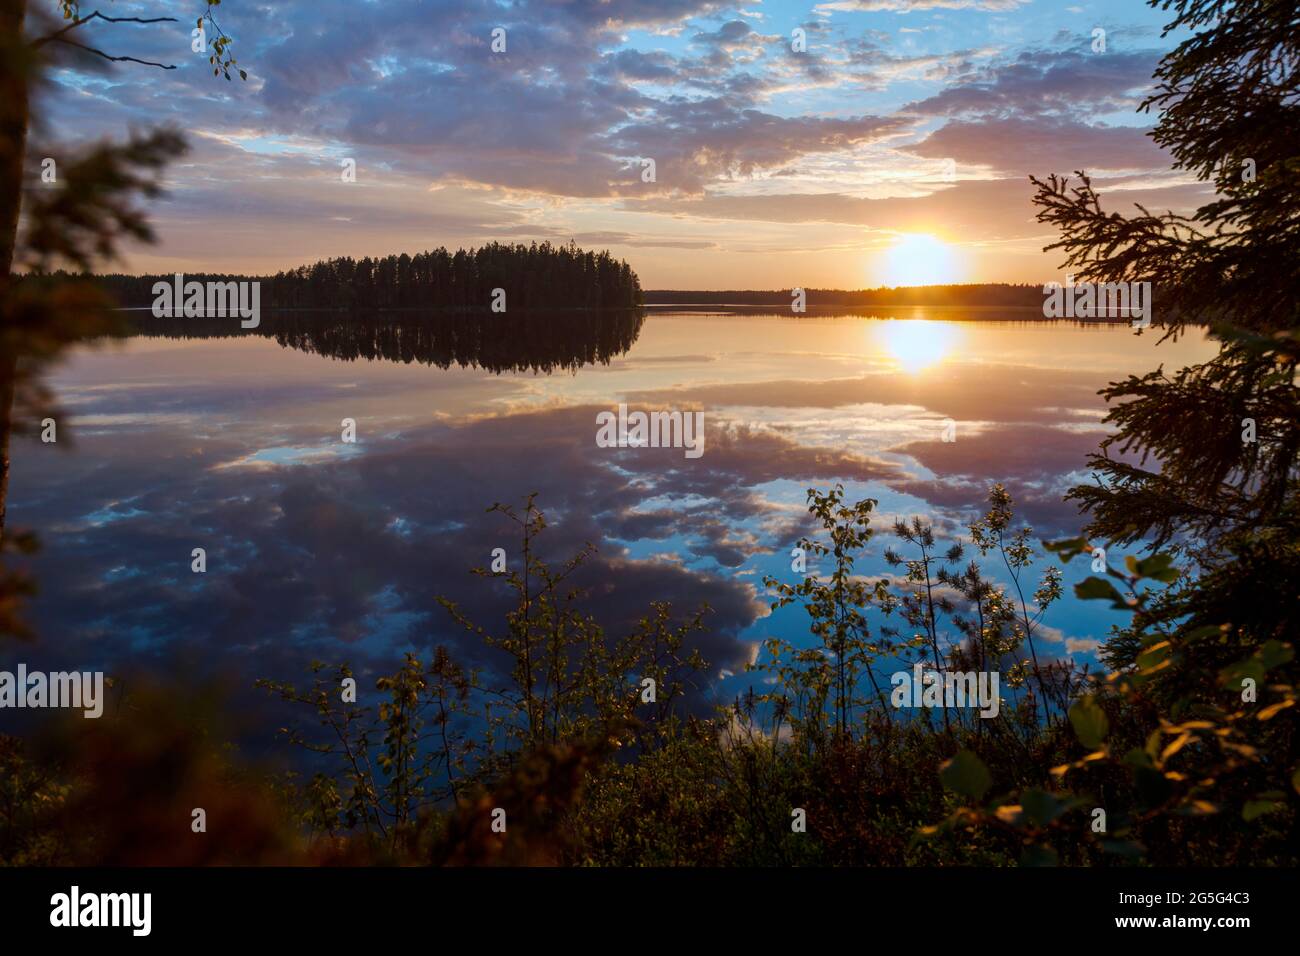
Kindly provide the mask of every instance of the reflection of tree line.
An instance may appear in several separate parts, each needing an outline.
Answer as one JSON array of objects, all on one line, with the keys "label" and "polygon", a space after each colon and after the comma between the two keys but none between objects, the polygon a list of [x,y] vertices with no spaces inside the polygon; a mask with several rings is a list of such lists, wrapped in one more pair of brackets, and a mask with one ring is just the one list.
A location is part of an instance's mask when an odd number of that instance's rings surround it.
[{"label": "reflection of tree line", "polygon": [[264,314],[257,329],[245,330],[232,318],[158,318],[149,313],[133,314],[130,323],[132,333],[179,338],[211,338],[255,334],[273,339],[283,346],[342,360],[383,360],[448,367],[478,367],[495,372],[512,371],[549,372],[607,363],[628,351],[639,336],[645,315],[640,309],[488,314],[374,313],[365,315],[321,312]]}]

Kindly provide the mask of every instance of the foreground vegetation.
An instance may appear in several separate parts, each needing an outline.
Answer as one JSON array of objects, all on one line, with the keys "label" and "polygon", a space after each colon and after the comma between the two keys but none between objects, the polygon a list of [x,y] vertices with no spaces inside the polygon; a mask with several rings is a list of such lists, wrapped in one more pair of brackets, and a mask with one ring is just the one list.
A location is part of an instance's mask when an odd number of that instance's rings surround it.
[{"label": "foreground vegetation", "polygon": [[[214,711],[155,692],[135,693],[88,731],[70,724],[35,745],[10,737],[0,742],[0,860],[10,863],[170,863],[255,862],[612,865],[1041,865],[1275,865],[1296,863],[1298,760],[1294,721],[1295,665],[1291,643],[1274,638],[1257,645],[1236,624],[1204,625],[1188,609],[1199,594],[1162,553],[1083,580],[1077,592],[1134,609],[1133,623],[1112,635],[1107,656],[1132,659],[1101,679],[1033,649],[1042,615],[1061,594],[1061,571],[1051,566],[1025,597],[1034,549],[1004,489],[993,487],[987,512],[969,527],[969,547],[1007,567],[1006,584],[986,578],[961,542],[944,547],[919,518],[891,529],[909,550],[886,556],[904,572],[894,581],[865,582],[853,566],[871,538],[873,502],[846,503],[841,488],[808,494],[821,533],[799,543],[823,568],[791,584],[768,578],[775,603],[805,608],[818,644],[800,648],[772,639],[756,667],[764,688],[702,717],[685,708],[708,666],[689,646],[706,612],[678,620],[667,605],[654,604],[631,634],[609,636],[583,609],[581,595],[565,583],[590,550],[555,565],[539,557],[546,518],[531,497],[520,510],[496,506],[519,533],[525,563],[508,573],[475,572],[512,590],[516,603],[500,628],[479,626],[448,601],[446,611],[507,663],[490,674],[467,670],[441,646],[425,661],[410,654],[395,672],[359,689],[349,666],[314,664],[309,686],[259,682],[301,712],[282,737],[308,753],[314,774],[278,776],[241,765],[214,731]],[[919,663],[937,670],[988,669],[1003,675],[1004,706],[991,720],[968,709],[898,710],[881,689],[889,672]],[[1049,544],[1062,559],[1093,558],[1083,540]],[[206,834],[185,832],[194,807],[205,809]],[[1179,625],[1156,609],[1178,606]]]}]

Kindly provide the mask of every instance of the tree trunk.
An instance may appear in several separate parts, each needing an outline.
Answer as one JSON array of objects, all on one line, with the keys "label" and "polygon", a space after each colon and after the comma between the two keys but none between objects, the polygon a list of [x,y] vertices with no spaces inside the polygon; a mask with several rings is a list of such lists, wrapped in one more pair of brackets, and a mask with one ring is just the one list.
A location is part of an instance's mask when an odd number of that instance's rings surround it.
[{"label": "tree trunk", "polygon": [[[4,311],[11,281],[21,205],[24,157],[29,116],[28,85],[30,65],[23,36],[27,0],[0,0],[0,50],[3,54],[0,70],[0,322],[8,321]],[[17,367],[17,344],[11,330],[0,330],[0,544],[4,541],[8,483],[10,467],[10,441],[12,429]]]},{"label": "tree trunk", "polygon": [[0,546],[5,538],[7,494],[10,468],[10,440],[12,429],[12,424],[14,393],[14,380],[16,373],[16,358],[12,356],[3,356],[0,360],[3,365],[0,369]]}]

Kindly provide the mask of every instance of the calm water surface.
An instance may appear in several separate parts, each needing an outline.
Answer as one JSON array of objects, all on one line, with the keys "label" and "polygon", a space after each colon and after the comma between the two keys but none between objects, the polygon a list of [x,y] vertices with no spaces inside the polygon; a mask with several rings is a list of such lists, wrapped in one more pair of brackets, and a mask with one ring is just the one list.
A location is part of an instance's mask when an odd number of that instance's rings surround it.
[{"label": "calm water surface", "polygon": [[[363,675],[391,667],[403,651],[448,643],[466,660],[492,665],[434,601],[447,594],[485,621],[499,621],[503,593],[467,570],[517,543],[502,518],[484,509],[537,491],[549,518],[549,553],[557,558],[590,541],[599,549],[587,572],[593,610],[616,630],[653,600],[713,608],[702,647],[712,666],[713,692],[729,697],[751,679],[740,674],[765,635],[805,633],[802,610],[769,611],[760,584],[764,573],[791,576],[789,550],[806,530],[805,490],[841,481],[853,496],[878,498],[880,534],[861,570],[873,576],[889,571],[880,559],[893,516],[926,515],[944,534],[962,533],[993,481],[1003,481],[1041,537],[1073,534],[1081,522],[1060,493],[1086,476],[1085,457],[1104,434],[1099,387],[1128,374],[1200,360],[1214,351],[1199,333],[1164,345],[1125,326],[989,320],[999,313],[908,312],[903,319],[652,311],[645,317],[441,321],[434,325],[265,317],[260,332],[196,338],[140,337],[75,353],[51,378],[66,414],[57,446],[25,438],[14,448],[10,520],[40,533],[44,548],[32,565],[42,589],[30,616],[42,640],[2,658],[31,666],[177,671],[224,677],[243,688],[256,676],[302,677],[310,660],[351,660]],[[618,405],[704,410],[707,438],[703,458],[687,459],[681,449],[596,447],[596,414]],[[1050,611],[1043,634],[1051,654],[1088,662],[1116,616],[1071,598]],[[194,547],[207,549],[207,574],[189,570]],[[357,422],[356,444],[339,441],[344,418]],[[1067,584],[1090,573],[1079,558],[1066,572]],[[948,419],[955,423],[956,441],[940,440]]]}]

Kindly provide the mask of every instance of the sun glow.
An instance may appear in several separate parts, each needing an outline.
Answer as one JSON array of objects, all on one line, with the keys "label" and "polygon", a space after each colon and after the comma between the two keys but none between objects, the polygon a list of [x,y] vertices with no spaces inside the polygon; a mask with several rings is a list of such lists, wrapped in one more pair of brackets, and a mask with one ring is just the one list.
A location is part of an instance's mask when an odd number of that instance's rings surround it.
[{"label": "sun glow", "polygon": [[953,248],[932,234],[901,234],[895,243],[884,252],[881,274],[886,283],[893,286],[911,286],[952,283],[958,281],[959,271]]},{"label": "sun glow", "polygon": [[950,323],[925,320],[893,320],[883,324],[882,333],[884,345],[888,352],[905,371],[913,373],[940,362],[947,356],[955,341],[956,335]]}]

